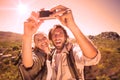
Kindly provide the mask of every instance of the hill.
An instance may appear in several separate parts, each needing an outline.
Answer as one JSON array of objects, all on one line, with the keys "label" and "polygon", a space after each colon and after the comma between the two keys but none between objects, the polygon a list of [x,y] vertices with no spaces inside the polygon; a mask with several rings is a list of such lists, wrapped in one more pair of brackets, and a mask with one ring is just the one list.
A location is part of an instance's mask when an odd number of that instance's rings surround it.
[{"label": "hill", "polygon": [[11,49],[15,47],[21,47],[22,39],[22,35],[17,33],[9,32],[0,31],[0,53],[3,53],[7,50]]},{"label": "hill", "polygon": [[10,41],[15,42],[16,41],[20,42],[21,40],[22,35],[17,33],[10,32],[6,32],[0,31],[0,42],[9,42]]},{"label": "hill", "polygon": [[[119,80],[120,78],[120,66],[119,68],[120,62],[120,35],[115,32],[102,32],[102,33],[95,36],[90,35],[88,36],[93,42],[99,50],[101,53],[102,57],[99,64],[98,64],[94,66],[85,67],[85,79],[88,80]],[[16,63],[18,58],[18,54],[20,53],[21,49],[22,36],[23,35],[10,32],[0,32],[0,53],[4,53],[2,54],[0,54],[0,80],[21,80],[17,67],[18,66],[14,64]],[[72,39],[73,42],[76,42],[75,39]],[[16,72],[16,74],[13,73]]]},{"label": "hill", "polygon": [[99,38],[103,39],[107,39],[108,41],[108,39],[113,40],[120,40],[120,35],[118,33],[114,32],[102,32],[102,33],[95,36],[89,35],[89,38],[92,39],[98,38],[101,39]]},{"label": "hill", "polygon": [[119,62],[120,60],[120,35],[115,32],[102,32],[101,34],[94,36],[89,36],[89,37],[94,43],[97,47],[101,53],[101,60],[99,64],[95,66],[85,67],[86,71],[85,69],[86,80],[92,79],[91,80],[95,79],[100,80],[119,80],[120,78],[120,66],[119,68],[120,64]]}]

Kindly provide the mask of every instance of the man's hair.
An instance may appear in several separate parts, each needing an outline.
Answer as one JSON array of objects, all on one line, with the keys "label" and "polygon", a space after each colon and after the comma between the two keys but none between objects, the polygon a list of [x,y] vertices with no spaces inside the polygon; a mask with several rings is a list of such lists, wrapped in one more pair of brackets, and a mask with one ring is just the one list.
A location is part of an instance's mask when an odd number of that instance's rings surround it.
[{"label": "man's hair", "polygon": [[52,35],[55,30],[55,29],[60,28],[63,30],[64,34],[66,39],[69,37],[66,30],[60,25],[53,25],[55,26],[51,29],[50,30],[48,36],[49,40],[52,40]]}]

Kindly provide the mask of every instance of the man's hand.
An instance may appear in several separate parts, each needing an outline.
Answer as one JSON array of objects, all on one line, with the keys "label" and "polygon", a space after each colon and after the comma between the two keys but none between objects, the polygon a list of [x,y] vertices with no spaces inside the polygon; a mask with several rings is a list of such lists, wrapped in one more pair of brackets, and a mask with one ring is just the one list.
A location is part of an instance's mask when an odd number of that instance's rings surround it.
[{"label": "man's hand", "polygon": [[72,11],[68,8],[61,5],[57,6],[51,9],[50,11],[53,11],[55,13],[50,16],[54,16],[59,19],[61,23],[69,28],[75,24],[74,21],[72,13]]}]

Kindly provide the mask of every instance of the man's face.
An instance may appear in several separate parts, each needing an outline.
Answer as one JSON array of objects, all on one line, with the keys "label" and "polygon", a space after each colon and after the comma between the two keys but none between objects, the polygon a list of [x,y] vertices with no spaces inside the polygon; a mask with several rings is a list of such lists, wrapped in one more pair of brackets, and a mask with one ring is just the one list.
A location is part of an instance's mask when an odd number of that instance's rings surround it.
[{"label": "man's face", "polygon": [[66,40],[65,34],[64,33],[62,29],[61,28],[57,28],[53,31],[52,36],[52,41],[54,45],[57,49],[62,49]]},{"label": "man's face", "polygon": [[37,34],[35,37],[35,41],[34,39],[35,43],[35,46],[39,48],[44,51],[47,49],[48,49],[49,45],[49,41],[45,35],[43,34]]}]

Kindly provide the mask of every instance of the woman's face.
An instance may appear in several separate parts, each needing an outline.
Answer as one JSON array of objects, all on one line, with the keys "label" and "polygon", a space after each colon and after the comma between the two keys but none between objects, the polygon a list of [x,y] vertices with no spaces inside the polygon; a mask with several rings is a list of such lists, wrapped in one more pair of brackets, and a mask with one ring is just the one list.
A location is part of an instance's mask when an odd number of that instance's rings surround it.
[{"label": "woman's face", "polygon": [[41,34],[43,33],[35,35],[34,39],[35,38],[34,40],[36,48],[37,47],[44,51],[49,48],[49,41],[45,34]]}]

